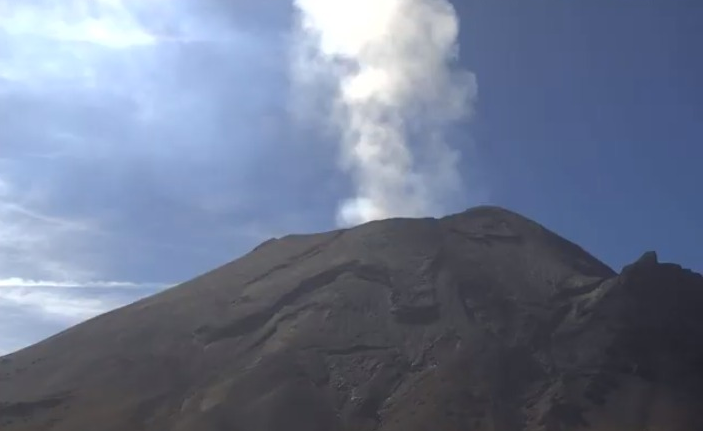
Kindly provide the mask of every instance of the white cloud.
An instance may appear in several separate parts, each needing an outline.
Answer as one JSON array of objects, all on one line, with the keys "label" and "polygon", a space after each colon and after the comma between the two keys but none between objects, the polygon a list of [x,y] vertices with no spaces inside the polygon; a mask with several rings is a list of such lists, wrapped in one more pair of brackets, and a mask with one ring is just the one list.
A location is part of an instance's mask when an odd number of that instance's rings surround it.
[{"label": "white cloud", "polygon": [[138,283],[130,282],[108,281],[85,281],[81,282],[75,281],[59,281],[37,280],[30,280],[21,278],[13,277],[14,278],[0,279],[0,288],[7,287],[29,288],[36,287],[76,288],[132,288],[136,289],[149,288],[163,286],[159,283]]},{"label": "white cloud", "polygon": [[339,225],[352,225],[375,219],[397,216],[428,216],[443,212],[443,203],[460,189],[461,181],[458,169],[459,154],[444,142],[442,133],[448,124],[470,114],[476,87],[474,74],[453,68],[457,53],[458,17],[451,4],[445,0],[296,0],[295,4],[300,12],[299,45],[294,51],[300,56],[294,62],[294,79],[313,94],[318,84],[309,79],[310,71],[330,77],[337,85],[332,120],[341,132],[342,168],[351,176],[355,190],[354,196],[342,202],[338,215]]},{"label": "white cloud", "polygon": [[92,282],[36,281],[13,278],[0,280],[0,355],[25,347],[57,332],[113,309],[130,303],[163,290],[168,286],[155,283],[151,284],[123,282]]},{"label": "white cloud", "polygon": [[95,223],[53,216],[37,210],[34,206],[41,206],[42,193],[20,193],[6,180],[0,177],[0,354],[4,354],[38,341],[67,327],[161,290],[167,286],[156,283],[139,283],[116,281],[91,281],[99,272],[100,268],[92,252],[96,240],[105,239]]},{"label": "white cloud", "polygon": [[35,37],[67,42],[79,42],[95,44],[117,49],[134,46],[147,45],[155,43],[156,38],[144,29],[124,2],[116,1],[66,1],[52,7],[21,4],[16,5],[0,4],[0,12],[5,18],[1,27],[7,33],[12,36]]},{"label": "white cloud", "polygon": [[100,298],[90,298],[68,295],[63,291],[53,291],[46,289],[41,289],[21,287],[14,288],[2,287],[0,291],[0,301],[27,311],[37,312],[50,318],[54,318],[69,324],[73,324],[105,312],[115,307],[116,303]]},{"label": "white cloud", "polygon": [[88,100],[92,105],[111,99],[121,101],[134,117],[145,123],[163,118],[165,113],[180,106],[185,95],[193,94],[181,83],[173,83],[177,68],[174,64],[180,46],[193,43],[224,44],[241,39],[240,34],[219,24],[215,19],[185,7],[182,2],[130,0],[63,0],[58,2],[44,2],[0,1],[0,94],[18,94],[45,97],[53,93],[61,99],[70,93],[72,98]]},{"label": "white cloud", "polygon": [[[201,7],[199,2],[126,0],[0,1],[0,268],[0,345],[11,337],[23,345],[98,313],[162,288],[138,283],[145,279],[183,280],[235,256],[264,239],[316,224],[309,219],[275,222],[302,211],[266,193],[271,159],[281,155],[274,146],[286,132],[281,126],[262,131],[258,119],[280,110],[278,62],[278,34],[246,35],[235,28],[220,26],[227,18],[211,17],[230,7]],[[277,183],[278,195],[294,199],[301,188],[293,181],[282,190]],[[297,175],[285,165],[275,177],[288,178]],[[247,202],[248,208],[233,207],[227,198]],[[95,7],[89,14],[83,6],[89,4]],[[109,281],[125,279],[136,283]]]},{"label": "white cloud", "polygon": [[86,220],[70,220],[45,214],[31,207],[38,198],[29,192],[22,196],[10,186],[8,182],[0,179],[0,277],[33,277],[59,279],[86,279],[94,276],[93,270],[89,268],[94,261],[86,248],[89,239],[99,237],[100,233],[95,224]]},{"label": "white cloud", "polygon": [[7,195],[10,193],[10,188],[8,183],[6,182],[1,178],[0,179],[0,199],[2,199]]},{"label": "white cloud", "polygon": [[14,306],[18,310],[37,313],[49,318],[57,319],[68,324],[74,324],[161,290],[168,287],[162,284],[139,284],[123,282],[111,282],[79,283],[40,281],[30,281],[18,279],[9,279],[0,281],[0,301],[6,306]]}]

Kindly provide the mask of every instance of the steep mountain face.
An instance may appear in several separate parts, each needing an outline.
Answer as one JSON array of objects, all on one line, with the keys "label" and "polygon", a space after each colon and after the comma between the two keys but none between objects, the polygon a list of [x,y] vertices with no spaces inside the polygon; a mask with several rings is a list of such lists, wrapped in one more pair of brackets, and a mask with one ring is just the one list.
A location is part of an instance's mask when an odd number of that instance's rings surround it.
[{"label": "steep mountain face", "polygon": [[354,229],[268,241],[241,259],[168,291],[91,320],[29,348],[0,359],[0,428],[4,431],[136,431],[427,431],[547,431],[570,430],[621,431],[703,431],[703,317],[703,277],[675,265],[659,263],[651,252],[618,275],[580,248],[521,216],[499,208],[483,207],[441,219],[397,219],[370,223]]}]

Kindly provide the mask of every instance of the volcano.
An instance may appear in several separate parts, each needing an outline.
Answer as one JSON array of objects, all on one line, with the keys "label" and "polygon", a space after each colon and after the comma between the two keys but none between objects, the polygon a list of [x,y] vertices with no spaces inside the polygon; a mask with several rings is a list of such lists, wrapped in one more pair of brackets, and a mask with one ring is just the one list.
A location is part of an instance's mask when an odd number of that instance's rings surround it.
[{"label": "volcano", "polygon": [[0,430],[7,431],[534,431],[584,430],[605,431],[703,431],[703,277],[676,264],[660,263],[652,251],[617,273],[576,245],[520,215],[497,207],[481,207],[439,219],[395,219],[373,222],[346,230],[269,240],[236,261],[169,290],[85,322],[33,346],[0,359]]}]

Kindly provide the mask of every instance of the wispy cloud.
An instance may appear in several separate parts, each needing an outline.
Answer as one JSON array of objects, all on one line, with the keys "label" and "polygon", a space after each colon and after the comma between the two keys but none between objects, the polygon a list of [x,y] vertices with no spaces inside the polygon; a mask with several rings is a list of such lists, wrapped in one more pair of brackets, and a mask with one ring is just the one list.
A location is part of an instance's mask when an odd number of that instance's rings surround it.
[{"label": "wispy cloud", "polygon": [[25,347],[63,329],[160,291],[169,286],[156,283],[151,284],[122,282],[68,282],[36,281],[13,278],[0,281],[0,355]]},{"label": "wispy cloud", "polygon": [[12,305],[21,310],[39,313],[49,318],[56,319],[63,323],[73,324],[105,312],[115,307],[117,303],[109,298],[93,297],[85,297],[73,294],[64,290],[40,288],[32,287],[0,288],[0,300],[7,305]]},{"label": "wispy cloud", "polygon": [[173,172],[208,153],[207,146],[231,146],[231,142],[212,138],[229,134],[213,132],[222,100],[212,96],[211,82],[187,56],[197,54],[188,47],[200,43],[197,55],[210,55],[220,65],[227,65],[222,57],[236,51],[242,35],[236,29],[228,28],[207,8],[194,8],[183,2],[127,0],[68,0],[59,2],[34,1],[28,2],[0,1],[0,209],[0,276],[56,280],[92,280],[106,276],[111,245],[127,248],[128,237],[136,239],[133,245],[155,247],[166,240],[145,235],[131,226],[116,233],[115,226],[134,216],[142,224],[149,217],[134,207],[148,206],[152,197],[187,202],[201,195],[185,190],[198,182],[179,181]]},{"label": "wispy cloud", "polygon": [[102,1],[98,2],[76,1],[60,3],[52,7],[40,6],[43,13],[37,13],[38,6],[29,4],[19,4],[13,7],[3,4],[1,9],[4,13],[5,19],[2,26],[3,30],[12,36],[33,37],[42,38],[66,42],[77,42],[102,45],[107,47],[118,48],[154,44],[156,37],[143,29],[134,15],[124,3],[119,1]]},{"label": "wispy cloud", "polygon": [[[0,1],[0,291],[0,351],[4,341],[14,337],[13,346],[24,345],[90,316],[163,288],[142,283],[146,280],[173,282],[187,279],[246,252],[262,240],[292,232],[328,229],[333,206],[317,166],[301,171],[297,162],[320,155],[296,151],[296,142],[308,139],[290,131],[281,96],[287,82],[283,28],[272,28],[270,17],[284,12],[249,2],[213,2],[120,0]],[[255,10],[257,25],[251,25],[251,10]]]},{"label": "wispy cloud", "polygon": [[6,305],[13,305],[18,309],[42,314],[48,317],[58,319],[62,322],[73,324],[97,315],[114,308],[131,302],[164,289],[169,286],[156,283],[144,283],[140,284],[119,282],[75,283],[42,281],[40,282],[8,279],[0,282],[0,301]]},{"label": "wispy cloud", "polygon": [[59,42],[65,46],[69,44],[95,45],[115,50],[169,43],[183,43],[220,41],[232,35],[231,30],[219,25],[210,18],[209,25],[203,25],[202,15],[180,2],[169,1],[115,0],[68,0],[63,2],[50,4],[33,2],[4,3],[0,4],[0,11],[5,19],[0,23],[0,29],[7,34],[29,40],[43,40]]},{"label": "wispy cloud", "polygon": [[88,238],[98,236],[99,232],[95,225],[85,220],[69,220],[45,214],[31,207],[36,198],[29,193],[22,197],[4,180],[0,179],[0,277],[13,277],[17,276],[42,277],[61,279],[84,279],[93,277],[89,255],[84,248]]},{"label": "wispy cloud", "polygon": [[0,94],[22,94],[47,98],[51,93],[65,98],[67,92],[74,93],[70,96],[94,104],[107,99],[118,101],[138,119],[146,123],[163,118],[165,114],[181,107],[194,93],[179,81],[181,69],[177,66],[179,50],[186,46],[197,45],[230,49],[243,37],[236,31],[221,24],[215,15],[188,7],[184,2],[127,0],[66,0],[59,2],[0,2]]},{"label": "wispy cloud", "polygon": [[23,288],[43,287],[50,288],[70,288],[74,289],[83,288],[104,289],[119,288],[123,289],[127,288],[136,289],[160,288],[164,286],[162,283],[141,283],[113,281],[63,281],[33,280],[14,277],[0,280],[0,288],[8,287]]},{"label": "wispy cloud", "polygon": [[41,207],[41,194],[26,193],[23,197],[7,180],[0,179],[0,354],[23,347],[74,324],[168,287],[159,283],[140,283],[116,281],[90,281],[102,269],[93,255],[95,241],[104,237],[95,223],[83,220],[65,218],[45,213],[34,206]]}]

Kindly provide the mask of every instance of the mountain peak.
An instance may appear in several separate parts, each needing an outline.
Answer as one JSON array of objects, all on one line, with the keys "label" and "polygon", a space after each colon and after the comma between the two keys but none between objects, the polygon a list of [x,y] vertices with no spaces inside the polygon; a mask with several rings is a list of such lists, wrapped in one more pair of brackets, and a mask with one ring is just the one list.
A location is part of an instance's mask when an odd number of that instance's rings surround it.
[{"label": "mountain peak", "polygon": [[263,244],[242,258],[179,286],[87,322],[0,361],[0,427],[5,431],[63,431],[102,428],[114,431],[236,429],[242,431],[419,431],[425,429],[499,431],[535,431],[593,429],[698,431],[703,428],[703,378],[702,325],[697,313],[703,305],[701,278],[674,265],[658,263],[656,255],[649,252],[619,275],[584,250],[531,220],[503,208],[484,206],[439,219],[391,219],[321,234],[288,236]]}]

